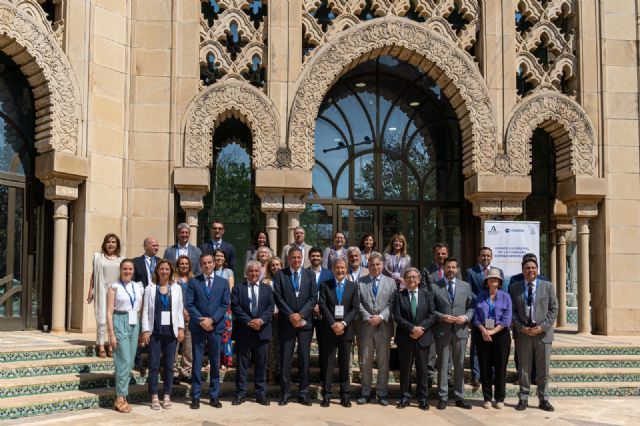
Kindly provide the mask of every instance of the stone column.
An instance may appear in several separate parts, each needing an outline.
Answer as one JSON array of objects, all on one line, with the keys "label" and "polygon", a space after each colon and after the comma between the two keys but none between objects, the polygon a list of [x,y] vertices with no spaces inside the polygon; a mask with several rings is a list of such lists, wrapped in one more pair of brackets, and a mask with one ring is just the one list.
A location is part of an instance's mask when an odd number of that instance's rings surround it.
[{"label": "stone column", "polygon": [[54,239],[53,262],[52,297],[52,309],[51,332],[57,334],[64,333],[65,329],[67,285],[67,261],[68,239],[69,200],[65,199],[54,199]]},{"label": "stone column", "polygon": [[282,210],[283,206],[283,198],[282,194],[276,193],[265,193],[261,195],[261,210],[266,214],[266,229],[269,240],[269,244],[272,251],[278,255],[278,222],[279,214]]},{"label": "stone column", "polygon": [[180,196],[180,207],[186,212],[186,222],[190,227],[190,236],[189,243],[192,245],[197,245],[198,220],[198,212],[204,208],[203,197],[209,192],[210,186],[210,177],[208,168],[193,168],[182,167],[174,169],[174,185]]},{"label": "stone column", "polygon": [[577,219],[577,239],[578,263],[578,334],[591,334],[591,327],[589,277],[589,229],[588,218],[581,217]]},{"label": "stone column", "polygon": [[570,230],[572,226],[570,222],[567,224],[557,224],[557,239],[556,237],[557,244],[556,257],[557,273],[556,290],[559,308],[558,314],[557,325],[559,328],[567,325],[567,301],[566,288],[567,274],[566,276],[567,266],[566,255],[567,251],[566,226]]},{"label": "stone column", "polygon": [[284,200],[284,210],[287,214],[288,221],[287,228],[288,241],[286,243],[292,242],[294,239],[293,233],[294,229],[300,225],[300,219],[299,221],[300,213],[304,210],[305,206],[304,197],[296,194],[297,195],[285,195]]},{"label": "stone column", "polygon": [[185,211],[186,217],[186,222],[190,228],[190,234],[189,243],[195,246],[197,245],[198,225],[198,212],[203,209],[204,205],[202,199],[205,194],[196,190],[179,190],[180,198],[180,207]]},{"label": "stone column", "polygon": [[549,257],[550,275],[551,282],[557,285],[558,281],[557,276],[557,258],[556,260],[557,241],[556,230],[552,227],[550,230],[550,235],[551,249]]}]

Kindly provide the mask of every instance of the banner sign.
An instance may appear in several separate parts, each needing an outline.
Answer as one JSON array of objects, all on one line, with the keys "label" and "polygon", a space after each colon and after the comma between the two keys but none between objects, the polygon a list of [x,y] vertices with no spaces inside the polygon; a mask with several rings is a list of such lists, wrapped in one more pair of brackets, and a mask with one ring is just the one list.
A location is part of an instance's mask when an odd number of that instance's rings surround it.
[{"label": "banner sign", "polygon": [[540,222],[512,221],[493,221],[487,220],[484,224],[484,245],[492,249],[493,253],[493,258],[492,265],[502,269],[505,277],[505,283],[509,283],[509,277],[516,275],[522,272],[521,264],[523,255],[527,253],[534,253],[540,263]]}]

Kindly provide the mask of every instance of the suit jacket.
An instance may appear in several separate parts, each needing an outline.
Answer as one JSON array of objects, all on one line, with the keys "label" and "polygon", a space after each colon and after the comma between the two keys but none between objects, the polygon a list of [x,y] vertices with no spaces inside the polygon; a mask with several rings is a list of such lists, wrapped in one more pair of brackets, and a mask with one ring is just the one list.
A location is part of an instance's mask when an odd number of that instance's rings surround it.
[{"label": "suit jacket", "polygon": [[[147,273],[147,267],[144,254],[141,256],[133,258],[134,268],[134,274],[132,280],[138,282],[142,282],[144,289],[149,285],[149,281]],[[157,256],[154,256],[156,264],[162,259]]]},{"label": "suit jacket", "polygon": [[[453,303],[451,303],[445,280],[441,280],[436,284],[432,286],[437,322],[434,328],[435,339],[448,337],[452,333],[459,338],[467,338],[469,334],[469,324],[473,318],[474,308],[474,296],[470,286],[467,282],[457,279],[455,280],[455,291]],[[467,317],[468,322],[461,325],[442,322],[442,315],[449,315],[458,316],[463,315]]]},{"label": "suit jacket", "polygon": [[222,277],[214,276],[211,293],[209,296],[204,275],[200,275],[193,277],[188,281],[185,302],[185,307],[189,313],[190,319],[190,332],[195,333],[202,334],[206,332],[199,325],[200,319],[204,317],[209,317],[213,319],[214,323],[214,329],[216,334],[222,334],[225,328],[224,316],[230,304],[230,293],[228,281]]},{"label": "suit jacket", "polygon": [[[309,268],[311,265],[309,258],[309,251],[314,247],[306,243],[304,244],[303,263],[303,268]],[[288,266],[288,254],[291,247],[296,244],[293,243],[283,246],[282,251],[281,258],[287,268]]]},{"label": "suit jacket", "polygon": [[[503,285],[503,290],[508,291],[509,287],[513,284],[519,281],[524,281],[524,276],[522,272],[518,274],[510,277],[510,279],[508,285],[504,286]],[[538,277],[539,280],[549,281],[551,280],[547,277],[543,275],[539,274]]]},{"label": "suit jacket", "polygon": [[[393,336],[393,315],[392,308],[395,298],[397,285],[394,280],[386,276],[381,274],[379,278],[377,297],[374,297],[372,287],[373,278],[369,275],[360,278],[358,282],[359,297],[360,301],[359,308],[359,315],[361,322],[359,326],[360,335],[366,336],[371,335],[383,328],[387,336]],[[374,315],[381,315],[384,319],[382,323],[376,327],[370,326],[367,321]]]},{"label": "suit jacket", "polygon": [[[183,311],[184,305],[181,285],[174,283],[170,286],[171,304],[171,319],[174,335],[177,339],[179,329],[184,329],[185,327]],[[144,303],[141,324],[141,332],[150,332],[153,334],[155,322],[155,303],[157,288],[156,284],[152,283],[144,290]]]},{"label": "suit jacket", "polygon": [[[426,347],[430,345],[434,342],[432,328],[436,321],[436,316],[433,293],[424,288],[418,288],[418,300],[415,320],[413,317],[411,307],[410,292],[406,289],[396,293],[393,305],[393,316],[397,325],[396,332],[394,340],[398,346],[417,344],[421,347]],[[425,328],[425,333],[417,341],[410,336],[411,332],[415,326],[420,326]]]},{"label": "suit jacket", "polygon": [[[466,274],[466,279],[470,284],[475,297],[482,293],[483,289],[483,284],[484,276],[483,271],[479,264],[475,264],[474,267],[467,269]],[[504,282],[504,274],[502,269],[491,266],[492,269],[497,269],[500,271],[500,275]]]},{"label": "suit jacket", "polygon": [[[429,292],[432,288],[431,286],[435,284],[440,280],[438,276],[438,268],[435,263],[423,268],[422,273],[422,277],[420,287],[426,287]],[[457,281],[463,280],[459,269],[456,276]]]},{"label": "suit jacket", "polygon": [[[344,317],[340,320],[336,320],[334,316],[335,310],[335,306],[339,305],[336,290],[336,285],[335,278],[322,283],[320,290],[319,303],[322,319],[321,332],[326,336],[330,336],[348,340],[353,340],[355,332],[355,321],[358,317],[360,304],[358,286],[352,281],[345,280],[345,286],[341,302],[344,307]],[[331,327],[337,321],[343,321],[346,325],[343,336],[336,336]]]},{"label": "suit jacket", "polygon": [[[321,284],[325,281],[330,280],[328,279],[333,279],[333,273],[328,269],[321,267],[321,271],[319,276],[316,282],[318,292],[319,292]],[[307,268],[314,274],[314,279],[315,277],[315,273],[311,268]]]},{"label": "suit jacket", "polygon": [[[227,267],[235,272],[236,264],[236,252],[234,246],[227,242],[223,240],[221,242],[220,248],[225,254],[227,263]],[[202,244],[199,248],[202,253],[214,253],[214,247],[212,241]]]},{"label": "suit jacket", "polygon": [[[551,343],[554,339],[554,330],[553,326],[558,313],[558,303],[555,291],[555,287],[550,281],[544,280],[538,277],[535,296],[535,320],[536,324],[542,327],[544,331],[536,337],[541,339],[542,343]],[[519,281],[512,284],[509,288],[509,293],[512,300],[512,323],[517,333],[520,333],[522,328],[526,327],[527,321],[525,292],[526,286],[525,281]]]},{"label": "suit jacket", "polygon": [[[192,266],[192,272],[196,275],[200,274],[200,270],[199,259],[202,252],[198,247],[189,244],[187,250],[187,255],[191,262]],[[167,247],[164,253],[163,258],[169,260],[175,264],[177,257],[178,245],[174,244],[173,246]]]},{"label": "suit jacket", "polygon": [[311,330],[313,326],[312,321],[313,310],[318,298],[318,292],[314,273],[308,269],[300,268],[300,274],[299,293],[297,297],[294,290],[291,269],[289,268],[283,268],[274,278],[275,301],[279,311],[279,325],[282,333],[295,330],[289,320],[289,316],[294,313],[299,313],[307,322],[302,330]]},{"label": "suit jacket", "polygon": [[260,330],[255,330],[247,325],[253,318],[251,311],[251,300],[248,294],[249,285],[247,281],[234,285],[231,294],[231,306],[233,317],[232,339],[235,341],[247,341],[252,338],[256,338],[260,340],[269,340],[272,336],[272,327],[271,320],[275,306],[273,291],[271,286],[266,284],[259,284],[258,305],[256,318],[260,318],[263,321]]},{"label": "suit jacket", "polygon": [[[359,270],[359,273],[354,282],[356,282],[370,274],[368,269],[364,267],[361,266]],[[347,274],[347,278],[351,279],[351,270],[349,267]]]}]

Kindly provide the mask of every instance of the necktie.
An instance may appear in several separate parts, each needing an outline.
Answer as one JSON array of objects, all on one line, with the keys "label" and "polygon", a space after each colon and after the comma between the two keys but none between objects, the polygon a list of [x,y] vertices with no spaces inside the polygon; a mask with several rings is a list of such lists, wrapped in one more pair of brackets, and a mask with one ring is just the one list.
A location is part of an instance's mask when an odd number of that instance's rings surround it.
[{"label": "necktie", "polygon": [[220,244],[219,242],[215,242],[214,245],[214,250],[216,250],[220,249]]},{"label": "necktie", "polygon": [[373,291],[374,298],[378,297],[377,296],[378,288],[378,278],[374,278],[373,283],[372,291]]},{"label": "necktie", "polygon": [[528,284],[527,297],[528,315],[528,321],[532,323],[532,314],[533,294],[533,283],[529,282]]},{"label": "necktie", "polygon": [[489,269],[485,267],[483,270],[483,278],[486,278],[488,270]]},{"label": "necktie", "polygon": [[341,283],[339,283],[337,287],[336,294],[338,300],[338,304],[341,305],[342,303],[342,298],[344,291],[344,285],[341,281]]},{"label": "necktie", "polygon": [[251,296],[251,313],[253,318],[257,317],[258,311],[258,307],[256,291],[256,285],[255,283],[251,283],[251,291],[252,289]]},{"label": "necktie", "polygon": [[443,271],[441,267],[439,267],[438,270],[438,276],[439,280],[443,279]]},{"label": "necktie", "polygon": [[416,291],[414,290],[415,291],[411,291],[411,299],[410,299],[412,315],[414,320],[415,320],[417,313],[417,304]]},{"label": "necktie", "polygon": [[299,291],[299,279],[298,272],[293,272],[293,282],[294,290],[297,294]]},{"label": "necktie", "polygon": [[212,290],[212,280],[210,276],[208,276],[207,279],[207,289],[210,294]]},{"label": "necktie", "polygon": [[447,285],[449,297],[450,297],[451,302],[453,302],[455,296],[453,286],[451,281],[449,281]]}]

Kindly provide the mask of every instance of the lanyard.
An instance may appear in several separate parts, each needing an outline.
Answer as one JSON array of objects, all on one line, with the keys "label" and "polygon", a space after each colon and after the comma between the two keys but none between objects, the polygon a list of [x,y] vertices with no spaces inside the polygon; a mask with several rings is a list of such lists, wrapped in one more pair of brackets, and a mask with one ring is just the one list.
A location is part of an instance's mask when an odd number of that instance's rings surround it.
[{"label": "lanyard", "polygon": [[[495,317],[495,302],[491,300],[491,297],[492,296],[488,295],[486,300],[488,305],[489,305],[488,317],[490,318]],[[496,300],[497,298],[497,293],[496,295]]]},{"label": "lanyard", "polygon": [[122,285],[125,291],[129,297],[131,304],[131,309],[134,310],[135,306],[136,298],[136,294],[135,289],[132,284],[132,291],[133,295],[129,293],[126,287],[126,284],[120,282]]},{"label": "lanyard", "polygon": [[394,258],[395,259],[393,268],[395,273],[400,273],[401,256],[399,255],[395,255]]},{"label": "lanyard", "polygon": [[178,280],[183,290],[186,291],[186,287],[187,285],[186,280],[185,282],[182,278],[178,278]]},{"label": "lanyard", "polygon": [[163,294],[158,290],[160,294],[161,301],[163,305],[163,310],[169,310],[170,304],[170,296],[171,286],[168,286],[167,290],[167,294]]}]

